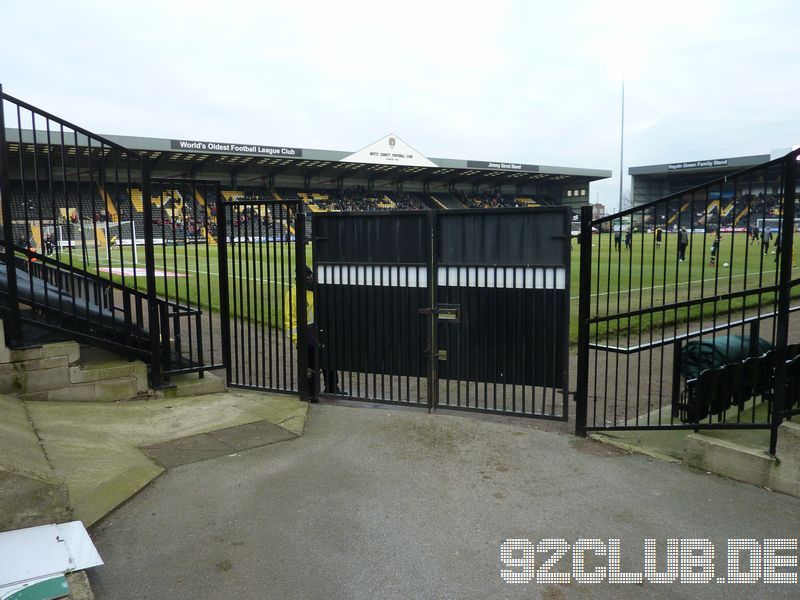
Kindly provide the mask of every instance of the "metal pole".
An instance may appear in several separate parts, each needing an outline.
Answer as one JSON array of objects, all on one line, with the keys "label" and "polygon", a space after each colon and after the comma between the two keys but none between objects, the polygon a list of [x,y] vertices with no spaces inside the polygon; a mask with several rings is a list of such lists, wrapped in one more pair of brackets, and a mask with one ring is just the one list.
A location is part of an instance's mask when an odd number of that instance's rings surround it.
[{"label": "metal pole", "polygon": [[438,404],[438,355],[436,333],[436,288],[437,278],[436,253],[436,242],[438,219],[438,212],[431,210],[428,214],[428,229],[430,237],[428,263],[429,267],[428,284],[428,306],[429,312],[427,316],[428,326],[428,369],[427,396],[428,412],[435,410]]},{"label": "metal pole", "polygon": [[108,217],[107,214],[103,221],[103,225],[105,240],[105,245],[104,243],[105,251],[105,259],[108,264],[109,268],[111,268],[111,257],[110,242],[108,224]]},{"label": "metal pole", "polygon": [[791,153],[784,159],[784,195],[781,237],[777,324],[776,339],[776,359],[769,453],[775,455],[777,443],[778,429],[783,420],[783,411],[785,391],[785,383],[789,320],[789,308],[791,296],[792,263],[795,209],[795,194],[797,178],[797,153]]},{"label": "metal pole", "polygon": [[623,74],[622,85],[621,108],[621,122],[620,145],[620,172],[619,195],[619,205],[620,211],[626,208],[623,204],[623,161],[624,139],[624,125],[625,103],[625,85],[624,76]]},{"label": "metal pole", "polygon": [[591,282],[592,234],[592,206],[582,206],[581,211],[581,221],[579,271],[579,298],[578,331],[577,381],[575,398],[576,404],[576,417],[575,432],[577,436],[586,437],[588,402],[589,353]]},{"label": "metal pole", "polygon": [[[151,383],[155,389],[163,386],[161,371],[162,369],[161,320],[162,316],[159,311],[155,275],[155,263],[153,239],[153,228],[150,173],[150,166],[146,157],[142,157],[142,195],[144,218],[145,263],[148,304],[148,317],[151,357]],[[136,243],[132,234],[132,242]]]},{"label": "metal pole", "polygon": [[[309,368],[308,353],[309,327],[314,327],[316,323],[308,324],[307,319],[307,304],[305,280],[306,261],[305,238],[305,217],[303,209],[305,203],[299,199],[295,207],[295,276],[296,306],[297,336],[297,370],[299,399],[304,400],[315,401],[314,391],[317,386],[309,386]],[[315,342],[317,338],[315,334],[312,338]],[[312,351],[317,354],[316,346]],[[326,392],[333,393],[331,389]],[[318,375],[314,373],[314,378]]]},{"label": "metal pole", "polygon": [[134,266],[138,266],[138,257],[137,244],[135,228],[135,221],[132,217],[131,221],[132,235],[132,251]]},{"label": "metal pole", "polygon": [[6,345],[11,346],[17,345],[21,341],[20,318],[15,261],[15,255],[11,208],[11,197],[9,183],[9,163],[7,153],[7,145],[5,133],[4,104],[2,89],[0,84],[0,206],[2,213],[8,295],[8,318],[5,323]]},{"label": "metal pole", "polygon": [[232,380],[231,346],[230,329],[229,287],[227,245],[227,218],[225,201],[218,187],[216,190],[216,201],[217,244],[218,252],[220,303],[220,315],[222,354],[222,358],[226,373],[226,384],[230,384]]}]

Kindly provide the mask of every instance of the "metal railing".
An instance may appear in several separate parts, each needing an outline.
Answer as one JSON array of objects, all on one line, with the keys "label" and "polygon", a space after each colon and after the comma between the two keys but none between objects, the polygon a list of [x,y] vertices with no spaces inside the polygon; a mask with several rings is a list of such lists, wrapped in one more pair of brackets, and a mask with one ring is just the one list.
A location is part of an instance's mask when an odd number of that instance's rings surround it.
[{"label": "metal railing", "polygon": [[[797,160],[800,150],[784,157],[612,215],[592,220],[590,206],[582,210],[579,310],[578,375],[576,390],[576,430],[580,435],[592,430],[761,428],[771,430],[770,450],[774,452],[778,426],[787,413],[784,407],[785,368],[788,352],[793,278]],[[754,371],[755,358],[764,362],[761,379],[753,383],[746,376],[747,367]],[[717,383],[711,387],[703,383],[714,376]]]},{"label": "metal railing", "polygon": [[[0,198],[3,226],[4,271],[2,312],[6,320],[6,341],[11,347],[30,344],[22,325],[66,331],[77,340],[102,346],[150,362],[152,385],[161,387],[172,374],[219,367],[208,335],[211,303],[202,301],[193,291],[212,275],[185,268],[187,264],[157,266],[156,246],[176,252],[179,248],[207,246],[210,236],[201,239],[182,230],[185,214],[173,224],[174,235],[156,240],[153,235],[154,216],[150,193],[154,186],[164,187],[163,182],[150,180],[148,158],[6,94],[0,89]],[[197,218],[208,229],[208,214]]]}]

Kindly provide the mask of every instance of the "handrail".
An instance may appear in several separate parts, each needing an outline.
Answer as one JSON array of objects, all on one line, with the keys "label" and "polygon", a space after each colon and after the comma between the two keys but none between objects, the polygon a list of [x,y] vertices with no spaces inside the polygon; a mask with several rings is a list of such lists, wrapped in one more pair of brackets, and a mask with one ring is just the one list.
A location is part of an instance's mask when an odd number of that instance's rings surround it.
[{"label": "handrail", "polygon": [[[137,152],[124,147],[114,142],[54,115],[17,98],[3,92],[0,95],[0,101],[5,100],[18,105],[20,107],[37,114],[49,120],[57,123],[70,129],[74,132],[84,135],[88,138],[92,138],[111,148],[124,152],[134,157],[140,158],[140,154]],[[22,130],[13,128],[9,128],[10,131],[34,131],[32,130]],[[24,144],[21,138],[17,143]],[[5,126],[1,123],[0,126]]]},{"label": "handrail", "polygon": [[[589,348],[595,350],[600,350],[610,352],[616,354],[631,354],[672,344],[696,337],[697,337],[742,326],[753,322],[776,317],[778,311],[773,311],[769,313],[763,313],[749,317],[730,322],[725,322],[718,325],[689,332],[639,345],[631,346],[614,346],[597,343],[590,343]],[[789,312],[793,312],[800,311],[800,305],[789,308]]]}]

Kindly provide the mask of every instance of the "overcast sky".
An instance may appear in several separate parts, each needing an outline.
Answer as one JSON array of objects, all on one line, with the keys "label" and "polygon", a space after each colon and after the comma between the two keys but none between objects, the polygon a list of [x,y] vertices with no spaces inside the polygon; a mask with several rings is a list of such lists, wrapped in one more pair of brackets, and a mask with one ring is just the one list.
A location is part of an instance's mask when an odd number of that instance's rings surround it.
[{"label": "overcast sky", "polygon": [[800,143],[800,0],[540,1],[404,0],[400,2],[332,0],[181,2],[139,0],[131,2],[0,0],[0,81],[7,92],[98,133],[196,139],[354,151],[392,132],[428,157],[507,161],[613,170],[613,179],[592,185],[592,198],[616,208],[618,196],[621,80],[625,73],[625,166],[767,153]]}]

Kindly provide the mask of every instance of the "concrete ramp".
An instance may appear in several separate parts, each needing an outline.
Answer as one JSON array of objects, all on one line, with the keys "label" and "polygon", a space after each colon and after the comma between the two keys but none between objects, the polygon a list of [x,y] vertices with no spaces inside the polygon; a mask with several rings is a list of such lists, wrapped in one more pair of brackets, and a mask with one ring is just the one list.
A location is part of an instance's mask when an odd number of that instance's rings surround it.
[{"label": "concrete ramp", "polygon": [[69,520],[71,513],[67,488],[63,478],[59,477],[51,466],[22,400],[0,394],[0,413],[3,417],[0,421],[0,531],[22,528]]}]

